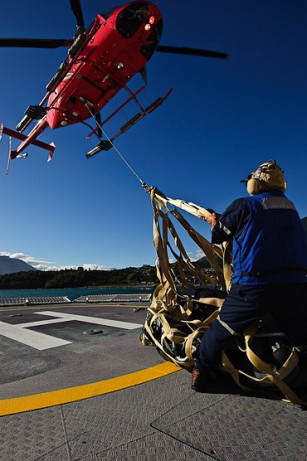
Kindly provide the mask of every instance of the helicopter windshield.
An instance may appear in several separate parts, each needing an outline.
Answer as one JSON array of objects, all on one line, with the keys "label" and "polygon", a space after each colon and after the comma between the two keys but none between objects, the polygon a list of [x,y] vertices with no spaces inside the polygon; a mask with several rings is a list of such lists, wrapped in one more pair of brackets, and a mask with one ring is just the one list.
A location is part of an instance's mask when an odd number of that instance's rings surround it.
[{"label": "helicopter windshield", "polygon": [[[144,21],[150,21],[149,14],[149,6],[145,3],[139,2],[130,5],[124,9],[120,12],[117,18],[116,25],[117,30],[123,37],[128,39],[132,38]],[[162,20],[160,20],[153,26],[151,26],[151,32],[145,44],[141,46],[140,51],[146,59],[149,59],[152,55],[157,47],[161,37],[162,31]]]},{"label": "helicopter windshield", "polygon": [[133,37],[136,32],[140,26],[147,17],[148,11],[148,4],[140,2],[130,5],[120,12],[117,18],[116,25],[117,30],[123,37],[128,39]]}]

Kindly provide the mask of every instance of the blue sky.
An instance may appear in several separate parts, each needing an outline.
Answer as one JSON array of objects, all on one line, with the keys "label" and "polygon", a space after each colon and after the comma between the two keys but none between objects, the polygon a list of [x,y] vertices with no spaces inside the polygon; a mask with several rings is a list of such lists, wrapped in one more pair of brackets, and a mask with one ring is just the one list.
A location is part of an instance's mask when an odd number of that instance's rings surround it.
[{"label": "blue sky", "polygon": [[[240,180],[267,159],[276,159],[284,170],[288,184],[287,194],[296,204],[301,217],[307,216],[306,186],[307,154],[306,126],[307,118],[307,3],[303,0],[237,0],[233,2],[226,0],[159,0],[159,5],[165,22],[161,44],[202,48],[230,53],[229,61],[156,53],[148,64],[148,83],[144,105],[163,95],[173,86],[173,92],[161,107],[141,121],[116,142],[117,148],[143,180],[173,198],[180,198],[222,212],[233,199],[246,194]],[[85,140],[88,130],[81,125],[44,132],[40,139],[48,143],[54,141],[56,145],[53,161],[47,164],[46,152],[31,148],[28,158],[12,161],[9,175],[5,176],[8,139],[4,137],[0,146],[0,254],[18,256],[39,268],[77,266],[115,268],[156,263],[152,239],[152,212],[149,196],[115,151],[111,150],[87,160],[84,154],[95,145],[94,139]],[[21,118],[27,106],[39,103],[45,93],[45,87],[66,56],[66,48],[51,50],[1,48],[0,52],[1,62],[0,87],[0,119],[7,127],[14,128]],[[0,28],[2,37],[71,38],[75,32],[75,21],[67,0],[24,1],[12,0],[1,5]],[[86,26],[91,23],[97,12],[118,5],[118,0],[101,2],[89,0],[82,2]],[[194,217],[186,215],[194,227],[208,238],[210,234],[208,225]],[[105,126],[106,132],[112,135],[126,119],[120,118]],[[189,254],[196,256],[195,245],[184,239]],[[131,83],[134,89],[142,85],[141,80],[137,75]],[[104,119],[116,105],[116,100],[102,114]]]}]

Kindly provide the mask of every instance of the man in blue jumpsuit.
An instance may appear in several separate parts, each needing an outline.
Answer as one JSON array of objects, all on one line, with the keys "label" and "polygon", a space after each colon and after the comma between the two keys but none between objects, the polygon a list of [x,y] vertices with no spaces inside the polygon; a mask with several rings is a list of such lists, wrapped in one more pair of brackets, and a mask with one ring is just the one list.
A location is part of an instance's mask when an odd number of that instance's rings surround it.
[{"label": "man in blue jumpsuit", "polygon": [[221,216],[213,212],[208,218],[201,217],[211,225],[213,243],[219,244],[225,241],[234,241],[232,246],[234,272],[231,287],[218,317],[210,326],[202,338],[195,367],[192,371],[192,388],[197,391],[202,389],[212,370],[219,365],[222,350],[233,337],[243,332],[251,323],[267,314],[271,315],[277,324],[294,346],[307,345],[307,290],[306,279],[307,255],[306,234],[294,205],[284,194],[286,185],[283,173],[275,161],[268,161],[262,165],[245,180],[249,196],[235,200]]}]

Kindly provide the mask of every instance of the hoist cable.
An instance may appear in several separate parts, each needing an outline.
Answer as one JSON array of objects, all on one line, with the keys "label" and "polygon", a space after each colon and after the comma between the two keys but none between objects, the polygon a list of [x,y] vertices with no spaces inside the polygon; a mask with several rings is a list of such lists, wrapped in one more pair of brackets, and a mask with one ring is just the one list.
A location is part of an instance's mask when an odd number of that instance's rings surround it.
[{"label": "hoist cable", "polygon": [[[143,186],[145,183],[136,172],[129,163],[120,152],[109,137],[108,136],[100,124],[99,124],[96,119],[96,123],[98,127],[99,128],[100,128],[103,134],[110,143],[116,152],[124,162],[126,165],[130,170],[136,177],[141,183]],[[95,118],[95,116],[91,109],[90,105],[89,105],[85,99],[83,99],[83,101],[92,117]]]},{"label": "hoist cable", "polygon": [[124,162],[131,171],[141,183],[142,184],[144,184],[144,182],[140,177],[135,171],[129,163],[120,152],[118,149],[111,140],[103,129],[104,128],[100,127],[102,131],[102,132],[107,139],[112,145],[112,146],[116,152]]}]

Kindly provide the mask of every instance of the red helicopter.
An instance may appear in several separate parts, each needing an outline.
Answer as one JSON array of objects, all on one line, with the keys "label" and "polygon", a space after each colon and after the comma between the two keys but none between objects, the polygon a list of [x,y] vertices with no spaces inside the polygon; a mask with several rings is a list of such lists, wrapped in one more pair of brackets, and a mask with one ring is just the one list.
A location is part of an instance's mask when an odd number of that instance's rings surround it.
[{"label": "red helicopter", "polygon": [[[92,117],[96,123],[89,136],[95,134],[98,138],[98,145],[86,154],[88,158],[103,150],[111,149],[113,141],[142,118],[155,109],[168,97],[172,89],[147,107],[143,108],[137,97],[145,85],[135,91],[129,90],[127,83],[139,71],[146,83],[146,64],[155,51],[219,58],[227,58],[228,54],[198,49],[159,46],[162,30],[162,16],[157,6],[148,1],[134,1],[97,15],[90,27],[85,29],[80,0],[70,0],[71,7],[77,21],[77,33],[73,39],[0,39],[0,47],[25,47],[54,48],[62,46],[69,47],[67,59],[62,63],[54,76],[46,86],[47,93],[38,105],[28,107],[23,118],[16,127],[17,132],[0,125],[0,141],[3,133],[10,137],[9,146],[8,170],[11,159],[28,156],[23,151],[31,144],[49,151],[48,161],[51,160],[55,147],[53,143],[47,144],[36,139],[48,126],[53,129],[81,122],[89,126],[85,121]],[[138,104],[140,111],[124,125],[112,138],[102,140],[102,126],[132,100]],[[128,99],[103,121],[101,120],[100,111],[117,92],[124,88],[128,93]],[[28,135],[21,134],[33,120],[38,120]],[[17,148],[12,150],[12,137],[22,140]]]}]

